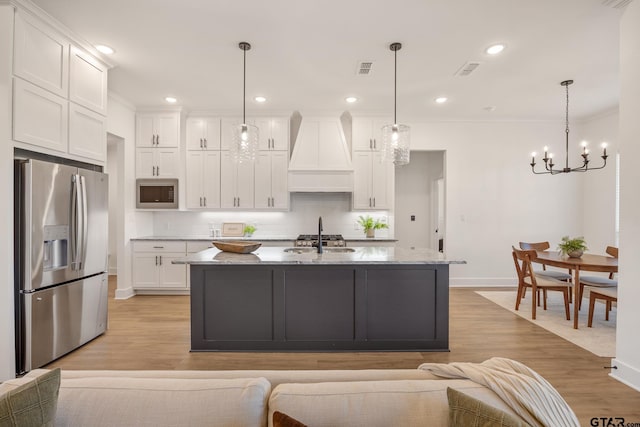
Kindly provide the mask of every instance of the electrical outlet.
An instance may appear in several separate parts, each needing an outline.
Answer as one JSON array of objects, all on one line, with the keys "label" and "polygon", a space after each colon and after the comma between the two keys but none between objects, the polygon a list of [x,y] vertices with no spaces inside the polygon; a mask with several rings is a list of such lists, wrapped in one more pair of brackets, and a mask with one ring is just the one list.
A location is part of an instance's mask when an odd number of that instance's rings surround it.
[{"label": "electrical outlet", "polygon": [[354,230],[360,230],[360,224],[356,221],[355,220],[353,224],[354,226]]}]

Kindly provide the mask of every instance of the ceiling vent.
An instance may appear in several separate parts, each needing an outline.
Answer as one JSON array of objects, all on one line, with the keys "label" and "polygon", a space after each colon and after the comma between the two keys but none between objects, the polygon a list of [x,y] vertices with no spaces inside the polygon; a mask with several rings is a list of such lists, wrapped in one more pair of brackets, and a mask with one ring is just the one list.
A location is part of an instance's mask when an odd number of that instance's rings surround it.
[{"label": "ceiling vent", "polygon": [[602,4],[605,6],[611,7],[617,9],[623,9],[633,0],[602,0]]},{"label": "ceiling vent", "polygon": [[462,77],[470,75],[480,64],[479,62],[466,62],[454,75]]},{"label": "ceiling vent", "polygon": [[357,65],[356,75],[365,76],[371,75],[371,74],[373,70],[373,61],[359,61]]}]

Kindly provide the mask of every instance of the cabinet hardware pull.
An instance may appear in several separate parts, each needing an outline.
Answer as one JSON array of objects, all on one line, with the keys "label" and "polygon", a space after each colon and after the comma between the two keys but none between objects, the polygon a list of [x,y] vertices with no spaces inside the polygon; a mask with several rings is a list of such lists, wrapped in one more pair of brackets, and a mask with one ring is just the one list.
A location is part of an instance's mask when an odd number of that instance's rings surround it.
[{"label": "cabinet hardware pull", "polygon": [[208,143],[206,138],[202,139],[204,140],[204,148],[208,148]]},{"label": "cabinet hardware pull", "polygon": [[203,198],[204,205],[206,208],[207,204],[206,197]]},{"label": "cabinet hardware pull", "polygon": [[159,135],[156,135],[156,145],[159,145]]},{"label": "cabinet hardware pull", "polygon": [[199,200],[199,206],[202,207],[202,197],[200,197]]},{"label": "cabinet hardware pull", "polygon": [[238,207],[240,207],[240,199],[238,196],[237,200],[238,198]]},{"label": "cabinet hardware pull", "polygon": [[376,205],[376,200],[374,196],[373,201],[373,207],[377,206]]},{"label": "cabinet hardware pull", "polygon": [[377,141],[374,137],[373,142],[373,148],[376,149],[377,149]]},{"label": "cabinet hardware pull", "polygon": [[156,170],[157,176],[160,176],[159,171],[159,166],[156,166]]},{"label": "cabinet hardware pull", "polygon": [[162,257],[163,256],[158,257],[160,258],[160,265],[162,265],[163,264]]},{"label": "cabinet hardware pull", "polygon": [[156,254],[155,259],[155,264],[157,267],[158,263],[158,257]]},{"label": "cabinet hardware pull", "polygon": [[152,176],[155,176],[155,166],[152,166]]},{"label": "cabinet hardware pull", "polygon": [[156,140],[156,135],[154,135],[156,134],[152,135],[152,145],[155,145],[156,143],[155,138]]},{"label": "cabinet hardware pull", "polygon": [[164,249],[164,246],[155,246],[152,248],[157,249]]},{"label": "cabinet hardware pull", "polygon": [[200,138],[200,148],[203,148],[203,140],[204,139]]}]

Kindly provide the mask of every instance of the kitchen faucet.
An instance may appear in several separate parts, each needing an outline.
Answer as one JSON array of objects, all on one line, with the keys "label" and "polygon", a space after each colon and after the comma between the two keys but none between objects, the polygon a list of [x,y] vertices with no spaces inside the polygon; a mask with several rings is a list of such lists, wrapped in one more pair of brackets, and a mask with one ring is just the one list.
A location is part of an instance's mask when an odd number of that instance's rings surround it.
[{"label": "kitchen faucet", "polygon": [[322,232],[323,230],[322,222],[322,218],[320,215],[318,225],[318,232],[317,249],[317,253],[322,254],[323,252]]}]

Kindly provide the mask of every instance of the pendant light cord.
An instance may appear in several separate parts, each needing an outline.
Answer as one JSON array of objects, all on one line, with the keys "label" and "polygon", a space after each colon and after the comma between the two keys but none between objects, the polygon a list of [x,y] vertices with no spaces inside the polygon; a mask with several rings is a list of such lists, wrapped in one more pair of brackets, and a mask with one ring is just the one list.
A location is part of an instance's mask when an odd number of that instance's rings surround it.
[{"label": "pendant light cord", "polygon": [[243,49],[243,124],[246,124],[246,49]]},{"label": "pendant light cord", "polygon": [[397,50],[394,50],[394,124],[397,124]]}]

